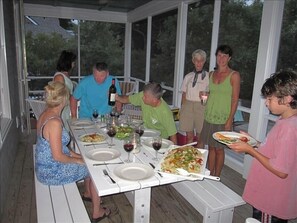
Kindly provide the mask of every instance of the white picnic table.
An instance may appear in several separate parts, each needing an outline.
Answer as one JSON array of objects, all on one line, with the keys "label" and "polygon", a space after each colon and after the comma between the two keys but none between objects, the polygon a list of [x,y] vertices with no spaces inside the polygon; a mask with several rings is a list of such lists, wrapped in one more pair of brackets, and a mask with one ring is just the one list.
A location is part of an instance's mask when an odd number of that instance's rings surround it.
[{"label": "white picnic table", "polygon": [[[171,175],[163,174],[160,176],[156,171],[153,176],[149,178],[135,181],[122,179],[114,174],[114,169],[121,165],[128,165],[126,164],[109,164],[114,163],[122,162],[127,159],[128,154],[123,148],[123,141],[114,137],[114,146],[111,148],[120,151],[120,156],[115,159],[107,161],[102,165],[94,166],[93,164],[103,163],[87,158],[87,154],[91,149],[107,150],[108,146],[106,142],[98,145],[94,145],[86,146],[86,144],[80,140],[80,137],[85,134],[96,133],[106,134],[101,127],[105,124],[103,123],[98,123],[95,125],[91,125],[83,127],[75,125],[73,125],[73,120],[69,120],[68,122],[71,134],[86,164],[99,196],[105,196],[124,192],[133,207],[133,222],[150,222],[150,213],[151,187],[168,184],[173,184],[179,182],[186,181],[185,177],[183,177],[176,175]],[[131,153],[130,158],[135,163],[144,164],[151,168],[150,163],[157,167],[158,161],[152,160],[155,156],[155,152],[153,149],[146,146],[142,146],[140,152],[136,154]],[[115,183],[114,183],[102,172],[105,168],[110,176],[114,179]],[[159,161],[162,157],[162,154],[159,154]],[[109,139],[107,136],[107,142]]]}]

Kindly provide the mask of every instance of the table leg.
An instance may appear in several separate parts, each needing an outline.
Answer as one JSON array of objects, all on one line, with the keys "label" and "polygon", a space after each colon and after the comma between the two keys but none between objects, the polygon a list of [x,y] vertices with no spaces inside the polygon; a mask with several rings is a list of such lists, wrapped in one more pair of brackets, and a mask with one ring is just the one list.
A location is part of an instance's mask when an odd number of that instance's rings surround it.
[{"label": "table leg", "polygon": [[150,208],[151,192],[151,188],[143,188],[143,189],[132,191],[128,193],[125,193],[126,196],[130,202],[133,208],[133,222],[136,223],[149,223],[150,221]]}]

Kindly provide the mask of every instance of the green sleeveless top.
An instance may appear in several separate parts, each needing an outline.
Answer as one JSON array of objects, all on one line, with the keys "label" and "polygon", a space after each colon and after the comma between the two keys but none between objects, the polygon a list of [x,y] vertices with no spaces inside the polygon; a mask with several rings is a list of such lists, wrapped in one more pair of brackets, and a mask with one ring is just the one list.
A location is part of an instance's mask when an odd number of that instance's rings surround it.
[{"label": "green sleeveless top", "polygon": [[231,108],[232,90],[232,86],[230,82],[231,77],[233,72],[232,70],[228,76],[227,76],[223,82],[219,84],[215,84],[213,81],[213,71],[210,75],[209,87],[210,93],[208,98],[206,107],[205,112],[205,119],[208,123],[215,124],[225,124],[230,114]]}]

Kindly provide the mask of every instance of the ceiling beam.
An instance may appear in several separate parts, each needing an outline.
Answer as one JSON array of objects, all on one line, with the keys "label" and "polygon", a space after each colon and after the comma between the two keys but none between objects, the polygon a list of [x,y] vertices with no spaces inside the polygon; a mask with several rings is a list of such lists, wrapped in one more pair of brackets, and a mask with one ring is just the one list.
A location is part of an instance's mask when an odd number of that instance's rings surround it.
[{"label": "ceiling beam", "polygon": [[59,18],[70,19],[77,19],[95,21],[109,22],[122,23],[126,23],[127,21],[127,13],[118,12],[104,11],[94,10],[90,9],[74,8],[67,7],[53,6],[33,4],[24,4],[24,15],[27,16],[53,17]]}]

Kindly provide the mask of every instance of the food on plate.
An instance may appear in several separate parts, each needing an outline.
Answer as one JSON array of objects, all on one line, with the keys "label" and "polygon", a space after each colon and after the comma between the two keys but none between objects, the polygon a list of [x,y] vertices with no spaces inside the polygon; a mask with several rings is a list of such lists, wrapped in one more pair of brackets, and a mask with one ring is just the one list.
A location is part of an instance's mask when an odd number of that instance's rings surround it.
[{"label": "food on plate", "polygon": [[125,139],[123,138],[129,137],[130,133],[132,133],[134,131],[133,128],[132,128],[128,126],[118,126],[116,129],[116,138],[121,139]]},{"label": "food on plate", "polygon": [[198,149],[191,146],[186,146],[184,147],[177,148],[170,151],[169,151],[163,162],[161,164],[161,169],[163,172],[177,174],[176,168],[180,168],[184,169],[190,172],[197,173],[201,173],[203,164],[204,164],[203,155]]},{"label": "food on plate", "polygon": [[81,139],[82,142],[101,142],[105,140],[105,139],[104,135],[103,135],[96,133],[92,133],[94,134],[90,134],[82,136]]},{"label": "food on plate", "polygon": [[236,137],[235,135],[235,137],[225,136],[224,135],[219,133],[215,133],[215,135],[217,139],[218,140],[223,143],[227,144],[231,144],[239,141],[239,140],[243,142],[247,142],[246,143],[250,140],[247,137],[243,136]]},{"label": "food on plate", "polygon": [[250,140],[246,137],[243,136],[238,139],[242,141],[242,142],[246,142],[246,143]]}]

